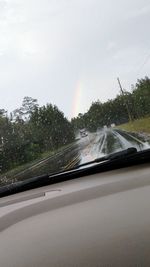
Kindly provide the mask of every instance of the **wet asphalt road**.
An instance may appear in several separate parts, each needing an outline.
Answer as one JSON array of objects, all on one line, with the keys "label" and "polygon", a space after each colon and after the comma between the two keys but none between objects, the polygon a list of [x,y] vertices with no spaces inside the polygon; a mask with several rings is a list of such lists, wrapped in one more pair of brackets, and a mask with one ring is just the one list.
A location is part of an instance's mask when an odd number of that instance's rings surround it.
[{"label": "wet asphalt road", "polygon": [[[111,129],[107,128],[109,129],[104,129],[94,134],[94,137],[92,141],[90,141],[90,133],[89,136],[89,144],[83,148],[80,152],[79,159],[80,157],[80,164],[87,162],[96,158],[101,157],[108,154],[121,151],[130,147],[135,147],[138,151],[150,148],[150,143],[142,138],[139,134],[128,133],[118,129]],[[81,142],[86,142],[83,140],[81,140]]]},{"label": "wet asphalt road", "polygon": [[50,174],[58,171],[67,170],[75,166],[95,159],[96,158],[115,152],[121,151],[130,147],[135,147],[139,151],[150,147],[150,142],[145,140],[137,134],[129,133],[123,131],[118,129],[112,129],[106,128],[108,129],[103,129],[94,133],[88,133],[88,136],[81,138],[71,145],[66,148],[60,152],[41,161],[40,161],[31,167],[17,174],[12,178],[12,182],[15,181],[22,180],[33,177],[45,174]]}]

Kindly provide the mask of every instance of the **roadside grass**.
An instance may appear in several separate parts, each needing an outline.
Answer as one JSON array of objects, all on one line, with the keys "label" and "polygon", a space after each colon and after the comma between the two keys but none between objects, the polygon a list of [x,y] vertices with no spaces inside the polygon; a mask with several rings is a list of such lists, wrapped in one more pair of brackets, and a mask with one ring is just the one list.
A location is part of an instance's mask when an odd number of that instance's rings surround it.
[{"label": "roadside grass", "polygon": [[55,154],[60,153],[65,149],[69,147],[74,144],[74,143],[75,142],[68,144],[61,147],[55,150],[51,151],[47,151],[43,153],[35,160],[34,160],[31,162],[18,166],[14,168],[13,169],[1,174],[0,177],[1,183],[3,179],[4,178],[5,181],[6,177],[7,177],[8,180],[11,176],[12,177],[21,172],[33,167],[40,162],[47,159],[52,156],[57,155]]},{"label": "roadside grass", "polygon": [[136,132],[146,133],[150,133],[150,117],[146,117],[146,118],[139,119],[132,122],[131,122],[117,126],[117,128],[122,129],[127,131]]}]

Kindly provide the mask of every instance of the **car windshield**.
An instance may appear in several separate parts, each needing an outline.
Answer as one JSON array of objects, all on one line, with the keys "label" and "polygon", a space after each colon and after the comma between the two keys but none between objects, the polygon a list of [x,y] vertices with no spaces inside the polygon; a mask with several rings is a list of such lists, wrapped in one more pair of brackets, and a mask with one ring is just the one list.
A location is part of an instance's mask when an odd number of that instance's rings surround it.
[{"label": "car windshield", "polygon": [[42,0],[0,0],[0,86],[1,90],[0,97],[0,186],[24,180],[36,176],[69,170],[76,166],[89,162],[95,159],[133,147],[138,151],[150,149],[150,79],[149,75],[150,65],[150,44],[148,36],[150,21],[150,3],[146,0],[104,0]]}]

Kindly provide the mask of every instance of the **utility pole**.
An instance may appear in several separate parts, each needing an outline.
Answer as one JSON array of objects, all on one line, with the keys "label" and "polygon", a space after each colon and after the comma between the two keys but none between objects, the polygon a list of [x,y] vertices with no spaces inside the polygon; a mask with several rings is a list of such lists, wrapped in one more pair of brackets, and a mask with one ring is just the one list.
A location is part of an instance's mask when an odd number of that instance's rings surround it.
[{"label": "utility pole", "polygon": [[[126,108],[129,119],[129,121],[132,121],[132,119],[129,107],[128,102],[127,103],[126,99],[122,98],[124,99],[124,101]],[[124,95],[124,90],[123,89],[119,78],[117,78],[118,83],[122,94],[124,97],[125,93]]]}]

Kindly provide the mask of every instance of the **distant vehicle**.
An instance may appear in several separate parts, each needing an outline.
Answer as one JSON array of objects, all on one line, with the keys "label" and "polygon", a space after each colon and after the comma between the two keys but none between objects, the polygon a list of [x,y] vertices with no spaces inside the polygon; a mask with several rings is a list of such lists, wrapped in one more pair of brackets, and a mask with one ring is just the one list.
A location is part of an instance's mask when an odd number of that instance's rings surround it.
[{"label": "distant vehicle", "polygon": [[87,129],[82,129],[81,128],[80,133],[81,138],[88,136],[88,134],[86,130]]},{"label": "distant vehicle", "polygon": [[111,126],[111,128],[114,128],[116,126],[115,123],[112,123]]}]

